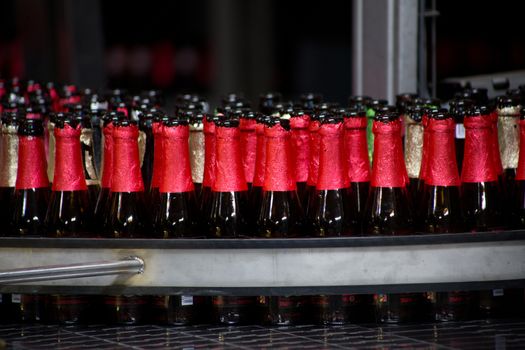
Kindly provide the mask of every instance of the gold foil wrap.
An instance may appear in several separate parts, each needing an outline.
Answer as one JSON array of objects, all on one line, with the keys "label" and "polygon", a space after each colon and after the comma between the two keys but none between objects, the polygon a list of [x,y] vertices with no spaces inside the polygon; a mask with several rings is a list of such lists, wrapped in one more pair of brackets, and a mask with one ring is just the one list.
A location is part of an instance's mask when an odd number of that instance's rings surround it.
[{"label": "gold foil wrap", "polygon": [[418,123],[405,115],[406,134],[405,132],[405,162],[407,171],[409,178],[418,178],[419,176],[422,158],[423,148],[423,135],[424,129],[421,123]]},{"label": "gold foil wrap", "polygon": [[144,158],[146,149],[146,140],[147,136],[145,132],[139,130],[138,142],[139,154],[140,168],[142,168]]},{"label": "gold foil wrap", "polygon": [[18,145],[17,126],[3,125],[1,129],[0,165],[0,187],[15,187],[17,174],[18,162]]},{"label": "gold foil wrap", "polygon": [[55,139],[54,132],[55,124],[50,121],[49,121],[47,126],[48,130],[48,159],[47,166],[48,164],[47,171],[48,177],[51,183],[52,183],[54,178],[55,158]]},{"label": "gold foil wrap", "polygon": [[502,164],[504,169],[514,169],[518,167],[519,149],[519,143],[520,139],[519,134],[519,126],[518,126],[520,111],[520,106],[516,106],[514,107],[506,107],[497,110],[498,116],[498,139]]},{"label": "gold foil wrap", "polygon": [[95,165],[94,154],[93,133],[93,129],[82,129],[80,137],[81,146],[82,152],[82,156],[84,164],[84,170],[86,182],[87,186],[94,185],[100,185],[100,181],[96,171]]},{"label": "gold foil wrap", "polygon": [[190,124],[189,129],[190,129],[189,142],[190,161],[191,167],[192,178],[194,183],[203,183],[204,170],[205,148],[204,142],[203,123],[196,123],[194,124]]}]

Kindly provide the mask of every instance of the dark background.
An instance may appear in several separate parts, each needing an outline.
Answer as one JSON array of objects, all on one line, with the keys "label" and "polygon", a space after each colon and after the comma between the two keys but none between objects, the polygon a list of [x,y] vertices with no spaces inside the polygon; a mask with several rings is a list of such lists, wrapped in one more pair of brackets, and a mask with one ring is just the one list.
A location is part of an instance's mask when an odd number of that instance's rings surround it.
[{"label": "dark background", "polygon": [[[217,96],[230,91],[243,91],[254,100],[261,91],[278,90],[291,99],[303,91],[321,91],[327,99],[344,103],[352,91],[352,1],[330,0],[306,1],[280,0],[188,0],[184,1],[9,0],[1,0],[0,5],[0,77],[16,76],[46,81],[70,82],[102,89],[109,87],[125,87],[133,91],[148,88],[159,88],[170,94],[181,92],[197,92],[216,100]],[[437,71],[438,81],[451,76],[462,76],[525,69],[525,44],[524,7],[520,1],[463,1],[437,0],[437,10],[441,13],[437,20]]]}]

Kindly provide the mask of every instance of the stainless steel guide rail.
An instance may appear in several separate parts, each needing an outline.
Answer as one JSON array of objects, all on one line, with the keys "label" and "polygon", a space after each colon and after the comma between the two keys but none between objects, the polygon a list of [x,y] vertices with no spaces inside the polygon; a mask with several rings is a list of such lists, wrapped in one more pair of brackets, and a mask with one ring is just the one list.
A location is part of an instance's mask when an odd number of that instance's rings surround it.
[{"label": "stainless steel guide rail", "polygon": [[[363,293],[386,293],[406,291],[491,289],[496,288],[525,287],[525,231],[505,231],[499,232],[434,235],[425,234],[394,237],[360,237],[281,239],[112,239],[92,238],[82,239],[22,238],[0,237],[0,292],[70,293],[101,294],[111,293],[164,294],[289,295]],[[45,267],[68,264],[71,270],[86,265],[95,268],[84,275],[59,274],[60,280],[38,277],[31,282],[2,281],[2,271],[25,268]],[[108,270],[98,270],[100,262],[110,262],[109,268],[126,265],[125,274],[107,275]],[[142,259],[146,266],[143,273],[138,273]],[[140,258],[134,262],[127,260],[130,256]]]}]

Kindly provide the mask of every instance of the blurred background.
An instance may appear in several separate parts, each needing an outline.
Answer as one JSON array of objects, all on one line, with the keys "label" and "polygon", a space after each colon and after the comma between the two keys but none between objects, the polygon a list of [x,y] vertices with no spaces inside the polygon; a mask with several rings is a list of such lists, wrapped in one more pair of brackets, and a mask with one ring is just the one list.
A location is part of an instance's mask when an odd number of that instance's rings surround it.
[{"label": "blurred background", "polygon": [[[253,100],[263,91],[279,91],[289,98],[295,98],[302,92],[313,91],[322,93],[326,99],[345,103],[350,94],[364,93],[390,99],[404,87],[417,89],[419,93],[443,97],[453,94],[453,78],[525,70],[525,31],[523,27],[523,3],[519,1],[478,1],[474,2],[438,0],[356,0],[352,1],[324,0],[306,1],[284,0],[198,0],[150,1],[50,0],[1,0],[0,5],[0,77],[6,78],[15,76],[43,81],[55,81],[100,89],[123,87],[131,91],[149,88],[163,89],[168,96],[184,92],[196,92],[216,101],[219,96],[231,91],[242,91]],[[414,74],[400,73],[400,79],[413,79],[414,84],[398,84],[396,89],[385,91],[366,83],[376,79],[379,86],[389,83],[381,74],[381,61],[378,68],[365,68],[369,57],[365,54],[356,62],[356,43],[360,30],[395,32],[401,36],[392,50],[395,57],[407,47],[403,40],[404,32],[383,23],[381,15],[384,7],[395,14],[404,9],[398,3],[417,9],[409,15],[417,26],[415,44],[407,46],[414,51],[414,61],[400,57]],[[363,35],[361,45],[388,45],[370,35]],[[361,8],[361,17],[356,17],[356,8]],[[519,73],[514,80],[522,80],[523,74]]]}]

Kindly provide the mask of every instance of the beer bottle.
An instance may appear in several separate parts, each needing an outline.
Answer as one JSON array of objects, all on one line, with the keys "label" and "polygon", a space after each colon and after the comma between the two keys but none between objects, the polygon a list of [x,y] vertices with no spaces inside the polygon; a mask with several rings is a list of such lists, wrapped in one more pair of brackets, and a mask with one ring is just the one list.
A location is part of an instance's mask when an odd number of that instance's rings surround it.
[{"label": "beer bottle", "polygon": [[259,111],[262,113],[266,115],[272,115],[277,109],[278,111],[277,104],[281,102],[282,96],[280,93],[276,92],[267,92],[269,93],[262,94],[260,95],[259,102]]},{"label": "beer bottle", "polygon": [[[138,140],[138,128],[135,122],[128,119],[123,119],[114,123],[113,134],[113,170],[111,180],[111,184],[109,212],[105,221],[107,236],[114,238],[132,238],[145,236],[149,227],[149,214],[146,208],[144,197],[144,186],[140,170]],[[141,322],[144,305],[146,301],[144,297],[124,295],[104,296],[107,318],[111,323],[126,324],[135,324]]]},{"label": "beer bottle", "polygon": [[256,119],[256,156],[254,176],[252,187],[249,194],[250,210],[255,213],[259,213],[263,195],[263,189],[266,166],[266,147],[267,139],[265,136],[264,131],[266,124],[270,122],[271,117],[260,114]]},{"label": "beer bottle", "polygon": [[192,178],[194,183],[196,198],[200,199],[202,191],[204,173],[205,159],[205,141],[203,120],[204,120],[206,116],[201,110],[192,110],[185,114],[189,121],[189,153]]},{"label": "beer bottle", "polygon": [[124,118],[123,114],[116,112],[110,112],[103,117],[103,142],[102,165],[103,165],[101,181],[101,187],[95,206],[94,214],[95,224],[99,230],[104,230],[105,219],[109,212],[109,207],[110,205],[109,198],[111,186],[111,180],[113,172],[113,132],[114,124],[118,122],[119,118]]},{"label": "beer bottle", "polygon": [[160,203],[160,194],[159,189],[160,185],[160,181],[162,178],[162,173],[164,166],[164,160],[161,156],[164,154],[163,145],[163,136],[162,131],[163,129],[162,124],[170,118],[166,115],[161,113],[152,113],[153,117],[152,127],[153,139],[153,166],[152,173],[151,186],[149,189],[149,201],[154,205]]},{"label": "beer bottle", "polygon": [[[247,189],[239,146],[240,140],[239,120],[222,117],[216,123],[216,157],[215,180],[213,184],[210,215],[207,219],[208,233],[210,237],[215,238],[241,237],[248,234],[247,205]],[[218,323],[228,325],[242,324],[249,323],[253,312],[255,299],[250,297],[215,296],[212,299],[214,320]]]},{"label": "beer bottle", "polygon": [[369,190],[370,178],[370,165],[367,150],[366,130],[367,124],[366,114],[364,109],[351,109],[343,111],[344,123],[344,145],[345,167],[350,185],[348,189],[348,216],[352,232],[358,234],[362,232],[362,221]]},{"label": "beer bottle", "polygon": [[[292,163],[290,120],[282,118],[272,118],[265,130],[267,160],[264,181],[262,202],[256,225],[259,236],[267,238],[277,238],[300,237],[304,221],[304,217],[296,190],[296,186]],[[281,296],[266,296],[258,299],[263,316],[263,322],[275,325],[289,325],[299,323],[302,312],[303,298],[292,296],[287,297]]]},{"label": "beer bottle", "polygon": [[[401,134],[401,123],[398,112],[389,108],[383,108],[377,112],[374,118],[373,131],[375,136],[374,145],[374,156],[371,177],[371,187],[364,218],[364,230],[366,235],[399,235],[410,234],[414,232],[412,211],[406,188],[408,179],[402,153]],[[390,323],[421,321],[424,317],[423,313],[427,300],[424,293],[401,293],[399,294],[377,295],[376,300],[379,321]]]},{"label": "beer bottle", "polygon": [[291,129],[291,142],[295,179],[297,186],[297,190],[300,201],[303,208],[306,208],[307,202],[307,185],[310,154],[310,138],[308,128],[310,121],[310,116],[303,110],[299,109],[292,112],[290,121]]},{"label": "beer bottle", "polygon": [[466,128],[463,166],[461,174],[462,184],[462,203],[466,229],[470,231],[489,231],[498,230],[503,228],[502,212],[500,206],[501,202],[497,170],[494,160],[494,155],[491,149],[493,145],[493,118],[489,109],[483,106],[470,109],[464,119],[465,130]]},{"label": "beer bottle", "polygon": [[504,187],[503,194],[505,195],[504,202],[504,212],[506,217],[506,221],[511,223],[513,227],[518,226],[518,223],[514,220],[516,216],[515,214],[517,209],[514,205],[516,202],[513,197],[517,193],[517,189],[515,180],[516,170],[518,162],[520,144],[519,129],[518,127],[521,107],[520,100],[513,96],[500,96],[497,101],[497,108],[496,110],[498,118],[497,124],[498,128],[498,138],[502,164],[503,168],[503,183]]},{"label": "beer bottle", "polygon": [[[47,229],[47,235],[51,237],[78,237],[87,236],[92,229],[92,209],[82,165],[81,148],[81,124],[71,116],[60,119],[56,124],[54,130],[56,143],[55,156],[55,172],[53,185],[45,222]],[[89,298],[81,295],[53,295],[48,296],[48,321],[68,324],[84,321]]]},{"label": "beer bottle", "polygon": [[523,229],[525,228],[525,108],[520,109],[519,126],[519,134],[520,138],[519,143],[519,156],[515,179],[516,183],[516,195],[514,199],[514,203],[515,210],[513,223],[514,221],[516,224],[516,228]]},{"label": "beer bottle", "polygon": [[313,209],[314,204],[315,200],[316,184],[318,179],[319,159],[320,151],[320,137],[318,132],[321,124],[320,125],[319,115],[314,112],[311,117],[309,122],[308,129],[309,136],[310,156],[308,168],[307,188],[306,192],[307,200],[307,204],[305,208],[305,213],[308,217]]},{"label": "beer bottle", "polygon": [[240,111],[240,122],[239,126],[241,134],[240,139],[240,145],[242,161],[246,181],[249,189],[252,187],[254,177],[257,145],[256,124],[256,114],[249,110]]},{"label": "beer bottle", "polygon": [[[16,112],[7,112],[2,115],[0,155],[0,222],[9,223],[12,215],[12,204],[15,188],[18,164],[18,138],[17,133],[20,120]],[[2,234],[8,233],[3,231]]]},{"label": "beer bottle", "polygon": [[305,110],[309,112],[313,111],[315,105],[321,104],[323,101],[323,97],[321,94],[315,93],[309,92],[311,93],[306,93],[301,95],[300,97],[301,107],[305,109]]},{"label": "beer bottle", "polygon": [[154,136],[152,127],[155,115],[152,113],[142,112],[138,114],[139,135],[138,139],[140,164],[142,177],[145,188],[149,189],[151,186],[153,173],[154,159]]},{"label": "beer bottle", "polygon": [[[164,166],[162,170],[159,189],[160,193],[160,204],[154,216],[154,229],[157,235],[163,238],[174,238],[193,237],[200,233],[198,225],[199,221],[198,207],[194,191],[193,181],[191,176],[188,143],[189,133],[188,120],[182,118],[165,120],[162,126],[163,144],[162,150],[164,153],[162,157]],[[151,311],[153,319],[156,323],[179,325],[191,324],[196,321],[196,304],[200,299],[192,296],[166,295],[162,296],[152,296],[151,301]]]},{"label": "beer bottle", "polygon": [[424,141],[425,137],[425,127],[428,123],[427,115],[425,115],[425,108],[420,105],[413,105],[407,107],[403,116],[405,127],[405,136],[404,141],[405,157],[404,157],[407,170],[407,174],[409,178],[409,182],[408,186],[410,198],[413,204],[418,204],[418,193],[421,193],[423,181],[420,181],[420,177],[423,155],[428,149],[427,145]]},{"label": "beer bottle", "polygon": [[367,127],[368,152],[370,161],[374,160],[373,159],[374,145],[374,134],[372,130],[373,126],[374,118],[378,110],[388,105],[388,101],[380,99],[374,99],[369,101],[369,103],[366,114],[368,122]]},{"label": "beer bottle", "polygon": [[[25,118],[18,127],[19,142],[17,175],[16,179],[11,222],[13,233],[17,236],[42,236],[46,233],[44,224],[49,198],[49,182],[46,171],[47,167],[46,163],[43,137],[44,133],[42,119],[29,119]],[[17,310],[21,320],[27,322],[42,321],[44,312],[45,296],[40,295],[12,294],[12,302],[16,304]]]},{"label": "beer bottle", "polygon": [[214,115],[210,114],[203,118],[203,128],[205,140],[204,139],[205,147],[205,151],[203,185],[200,201],[200,210],[203,217],[207,217],[210,213],[211,209],[211,197],[213,184],[215,180],[216,154],[216,129],[215,122],[218,121],[218,117]]}]

